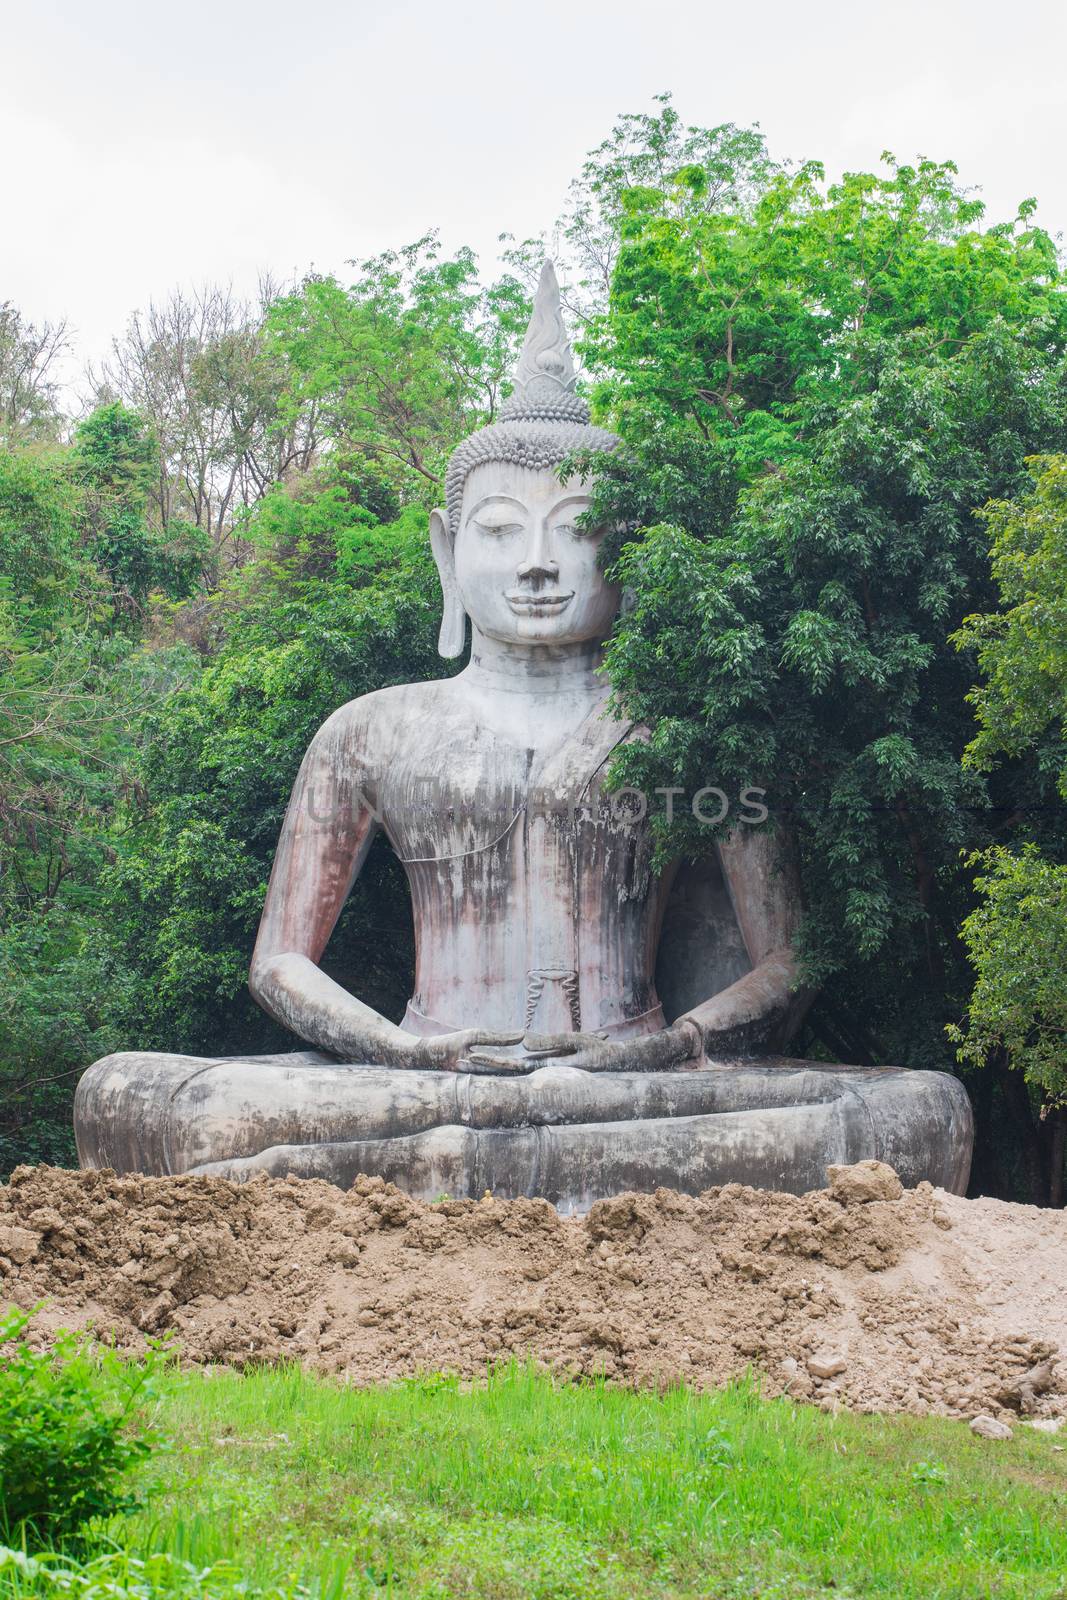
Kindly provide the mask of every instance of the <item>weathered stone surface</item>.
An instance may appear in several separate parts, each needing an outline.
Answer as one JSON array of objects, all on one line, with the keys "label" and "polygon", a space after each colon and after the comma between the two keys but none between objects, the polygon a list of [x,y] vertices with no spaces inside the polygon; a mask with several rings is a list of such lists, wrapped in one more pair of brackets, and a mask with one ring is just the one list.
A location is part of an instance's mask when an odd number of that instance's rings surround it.
[{"label": "weathered stone surface", "polygon": [[1003,1441],[1012,1440],[1013,1432],[1010,1426],[989,1415],[982,1414],[973,1418],[970,1423],[970,1428],[973,1433],[982,1438],[992,1441]]},{"label": "weathered stone surface", "polygon": [[444,1193],[460,1197],[542,1195],[568,1211],[585,1209],[600,1196],[667,1185],[693,1194],[727,1181],[798,1193],[822,1186],[828,1166],[872,1159],[893,1163],[909,1187],[925,1179],[958,1192],[966,1183],[972,1133],[970,1105],[960,1083],[946,1075],[907,1071],[857,1072],[776,1058],[679,1073],[593,1074],[554,1062],[521,1079],[338,1066],[310,1053],[227,1062],[127,1052],[101,1060],[82,1081],[78,1093],[79,1149],[83,1165],[163,1172],[201,1171],[241,1178],[262,1172],[320,1177],[347,1186],[361,1173],[382,1177],[427,1200]]},{"label": "weathered stone surface", "polygon": [[809,1374],[817,1380],[829,1380],[844,1372],[847,1367],[847,1361],[841,1356],[835,1353],[822,1351],[814,1354],[808,1358],[806,1364]]},{"label": "weathered stone surface", "polygon": [[[650,796],[622,804],[604,785],[613,753],[644,733],[610,709],[602,648],[621,599],[597,559],[602,531],[582,524],[591,499],[581,480],[559,481],[558,466],[574,449],[613,450],[619,441],[592,425],[576,384],[552,268],[545,269],[513,391],[498,423],[464,441],[448,467],[445,508],[431,514],[430,535],[443,589],[442,655],[461,655],[470,623],[471,661],[457,676],[370,693],[337,710],[315,737],[293,788],[253,957],[249,986],[263,1008],[312,1049],[286,1056],[217,1061],[131,1053],[98,1061],[79,1084],[74,1119],[82,1164],[152,1172],[299,1173],[349,1185],[359,1173],[379,1175],[418,1195],[542,1195],[571,1210],[624,1190],[669,1186],[693,1193],[729,1179],[798,1193],[823,1184],[827,1167],[866,1159],[892,1164],[907,1184],[927,1179],[957,1191],[967,1183],[971,1112],[959,1082],[937,1074],[826,1068],[767,1053],[786,1048],[810,998],[798,989],[793,942],[801,907],[786,832],[746,825],[760,810],[748,795],[726,797],[739,821],[698,868],[655,871]],[[320,960],[376,832],[384,831],[408,875],[416,933],[416,984],[401,1025],[386,1020],[323,971]],[[722,814],[711,787],[673,799],[713,825]]]}]

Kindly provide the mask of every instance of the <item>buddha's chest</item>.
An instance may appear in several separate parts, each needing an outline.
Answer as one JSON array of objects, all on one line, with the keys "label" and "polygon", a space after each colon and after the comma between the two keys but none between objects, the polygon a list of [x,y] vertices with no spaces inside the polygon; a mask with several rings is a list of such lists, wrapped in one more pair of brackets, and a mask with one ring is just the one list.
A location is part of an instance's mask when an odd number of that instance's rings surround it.
[{"label": "buddha's chest", "polygon": [[541,750],[525,749],[487,733],[451,737],[446,726],[431,745],[394,762],[379,782],[375,805],[381,823],[412,882],[417,907],[447,901],[454,912],[476,917],[522,912],[527,922],[558,915],[571,918],[607,901],[617,907],[644,901],[650,892],[651,838],[639,806],[608,794],[603,782],[611,751],[625,731],[616,727],[615,739],[604,729],[592,740],[578,736]]},{"label": "buddha's chest", "polygon": [[591,721],[549,749],[522,748],[483,730],[454,737],[444,719],[430,747],[404,752],[382,776],[376,798],[379,818],[408,874],[416,932],[416,986],[404,1025],[419,1032],[464,1025],[476,1017],[488,1026],[552,1033],[586,1026],[622,1033],[661,1026],[652,977],[661,885],[652,871],[652,843],[647,822],[605,791],[604,779],[612,751],[627,734],[625,727]]}]

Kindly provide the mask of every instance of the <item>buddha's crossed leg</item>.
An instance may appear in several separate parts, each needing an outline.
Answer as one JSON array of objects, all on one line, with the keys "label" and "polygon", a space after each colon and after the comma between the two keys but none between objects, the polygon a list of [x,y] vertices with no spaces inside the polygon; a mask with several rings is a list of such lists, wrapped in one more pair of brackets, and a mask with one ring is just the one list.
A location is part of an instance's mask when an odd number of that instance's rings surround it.
[{"label": "buddha's crossed leg", "polygon": [[[897,1069],[861,1070],[769,1057],[676,1072],[591,1074],[554,1062],[522,1077],[474,1076],[466,1073],[403,1071],[335,1063],[311,1051],[279,1056],[225,1060],[133,1053],[105,1057],[86,1074],[83,1102],[92,1112],[77,1118],[81,1164],[160,1172],[195,1172],[244,1179],[259,1173],[318,1177],[347,1187],[361,1174],[382,1177],[421,1197],[539,1194],[568,1210],[582,1209],[600,1194],[667,1185],[693,1192],[730,1180],[798,1192],[823,1186],[827,1164],[876,1157],[895,1165],[906,1184],[924,1179],[957,1191],[965,1184],[972,1126],[970,1106],[961,1084],[945,1075]],[[112,1145],[115,1129],[124,1129],[121,1147]]]}]

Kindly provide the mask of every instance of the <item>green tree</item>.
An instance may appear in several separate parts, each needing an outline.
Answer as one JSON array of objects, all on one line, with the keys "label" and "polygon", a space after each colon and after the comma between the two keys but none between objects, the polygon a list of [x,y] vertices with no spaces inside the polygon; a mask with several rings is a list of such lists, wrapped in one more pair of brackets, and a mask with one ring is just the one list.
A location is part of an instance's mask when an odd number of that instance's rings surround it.
[{"label": "green tree", "polygon": [[8,605],[16,609],[26,625],[41,630],[66,609],[78,579],[78,515],[81,498],[64,467],[62,455],[0,450],[0,578],[5,583]]},{"label": "green tree", "polygon": [[62,421],[58,400],[58,367],[70,350],[69,331],[65,322],[32,325],[10,301],[0,303],[0,445],[8,449],[20,444],[54,442],[60,433]]},{"label": "green tree", "polygon": [[112,984],[96,960],[99,874],[111,851],[110,831],[133,751],[134,731],[146,705],[158,697],[168,657],[139,654],[135,637],[115,629],[111,583],[87,555],[86,495],[63,452],[47,456],[0,452],[0,1168],[21,1156],[68,1160],[73,1156],[68,1110],[72,1080],[84,1063],[116,1041],[105,1022],[106,996]]},{"label": "green tree", "polygon": [[[61,456],[0,452],[0,853],[0,900],[28,891],[24,878],[21,891],[14,887],[28,858],[39,858],[44,840],[49,856],[74,829],[86,797],[72,781],[70,763],[96,708],[89,641],[101,595],[93,572],[80,561],[78,520],[82,503]],[[53,880],[47,868],[43,880],[46,886]]]},{"label": "green tree", "polygon": [[138,413],[116,401],[99,407],[75,429],[72,456],[73,473],[84,490],[80,521],[83,545],[90,559],[110,581],[113,601],[121,616],[143,623],[149,596],[156,590],[174,601],[188,597],[210,561],[208,532],[174,517],[165,527],[152,518],[152,497],[160,473],[159,446],[149,423]]},{"label": "green tree", "polygon": [[[958,188],[953,167],[926,162],[824,184],[817,166],[773,172],[755,205],[727,211],[679,204],[678,193],[700,196],[710,179],[697,165],[627,194],[610,306],[585,337],[599,415],[615,422],[631,446],[625,457],[594,464],[598,510],[625,530],[614,543],[618,575],[636,600],[611,643],[609,666],[618,697],[652,732],[617,761],[615,776],[651,792],[658,786],[766,787],[773,822],[788,824],[799,845],[807,905],[802,944],[809,976],[822,986],[801,1048],[855,1061],[951,1067],[943,1033],[970,987],[957,931],[973,900],[959,853],[991,842],[1010,811],[960,759],[973,729],[966,703],[974,665],[947,642],[968,611],[995,607],[985,528],[972,509],[1021,488],[1027,454],[1067,442],[1067,302],[1054,249],[1022,207],[1016,223],[980,230],[981,206]],[[978,1181],[1007,1190],[1014,1179],[983,1122]],[[684,820],[664,841],[665,850],[706,848],[707,838]]]},{"label": "green tree", "polygon": [[1001,1058],[1037,1091],[1046,1137],[1037,1144],[1043,1158],[1034,1175],[1048,1204],[1063,1207],[1065,1154],[1067,1146],[1067,866],[1047,861],[1032,843],[1014,851],[996,845],[979,857],[983,869],[975,880],[982,901],[963,923],[963,938],[976,975],[963,1026],[949,1025],[948,1036],[958,1044],[960,1060],[984,1069]]},{"label": "green tree", "polygon": [[971,695],[980,725],[964,754],[965,766],[984,773],[1011,772],[1016,799],[1013,849],[1000,844],[975,857],[979,904],[963,923],[963,941],[976,978],[962,1025],[948,1027],[963,1062],[1013,1068],[1031,1088],[1041,1111],[1028,1151],[1031,1189],[1044,1192],[1052,1204],[1063,1205],[1067,1091],[1067,874],[1062,809],[1055,801],[1067,795],[1067,456],[1055,455],[1029,461],[1030,488],[1013,501],[994,501],[981,512],[992,539],[992,565],[1002,609],[968,617],[956,636],[957,646],[976,655],[982,679]]},{"label": "green tree", "polygon": [[[144,480],[151,469],[151,449],[136,418],[114,411],[83,424],[73,449],[0,451],[0,1168],[18,1156],[70,1160],[73,1155],[68,1109],[73,1080],[87,1061],[121,1041],[108,1024],[109,1009],[126,980],[121,966],[108,965],[99,934],[101,872],[113,851],[112,828],[130,774],[141,717],[168,688],[174,674],[171,654],[139,649],[145,585],[163,575],[153,534],[143,519]],[[155,564],[139,585],[136,564],[147,549]]]},{"label": "green tree", "polygon": [[1060,794],[1067,798],[1067,455],[1035,457],[1027,464],[1032,481],[1018,501],[993,501],[981,511],[992,541],[992,565],[1002,609],[968,617],[956,638],[960,647],[975,651],[984,681],[971,694],[980,726],[965,755],[968,766],[987,773],[1006,759],[1038,751],[1043,772],[1054,774]]},{"label": "green tree", "polygon": [[[553,230],[551,249],[560,276],[563,305],[583,326],[607,310],[629,196],[633,191],[652,190],[664,196],[665,203],[679,215],[747,214],[758,201],[773,175],[784,170],[772,160],[760,130],[725,123],[709,130],[684,124],[668,93],[656,97],[657,111],[620,115],[607,139],[590,153],[578,176],[569,184],[564,209]],[[510,248],[505,257],[528,285],[535,285],[549,244],[543,236]],[[673,176],[683,170],[700,171],[700,186],[675,184]]]},{"label": "green tree", "polygon": [[448,454],[463,435],[495,416],[529,311],[529,301],[517,278],[507,275],[488,287],[480,283],[474,255],[464,248],[453,258],[442,260],[433,234],[398,252],[387,252],[361,264],[358,280],[347,289],[331,277],[309,276],[296,294],[281,299],[269,310],[268,327],[291,378],[280,412],[284,418],[311,404],[319,409],[325,433],[346,451],[374,465],[404,499],[439,494]]}]

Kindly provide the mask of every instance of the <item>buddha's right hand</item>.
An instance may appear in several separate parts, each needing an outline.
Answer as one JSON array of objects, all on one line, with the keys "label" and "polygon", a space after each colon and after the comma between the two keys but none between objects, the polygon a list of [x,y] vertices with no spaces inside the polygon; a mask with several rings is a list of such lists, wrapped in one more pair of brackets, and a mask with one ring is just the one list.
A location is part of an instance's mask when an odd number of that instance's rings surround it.
[{"label": "buddha's right hand", "polygon": [[471,1053],[520,1044],[524,1036],[522,1031],[508,1032],[479,1029],[466,1029],[447,1034],[413,1039],[409,1064],[411,1068],[502,1075],[522,1075],[531,1072],[539,1063],[522,1056],[511,1057],[499,1055],[481,1056]]}]

